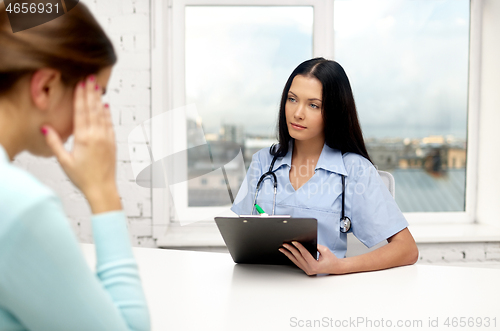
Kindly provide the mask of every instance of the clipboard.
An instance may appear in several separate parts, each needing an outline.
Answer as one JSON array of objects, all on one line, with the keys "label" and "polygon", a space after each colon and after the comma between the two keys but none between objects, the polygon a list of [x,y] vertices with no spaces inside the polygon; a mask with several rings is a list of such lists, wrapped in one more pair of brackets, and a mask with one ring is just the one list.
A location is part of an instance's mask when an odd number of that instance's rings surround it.
[{"label": "clipboard", "polygon": [[236,263],[257,264],[290,265],[295,265],[285,255],[277,250],[285,243],[290,243],[293,241],[298,241],[309,251],[314,258],[317,258],[317,220],[313,218],[291,218],[290,216],[276,215],[270,216],[248,215],[241,215],[238,217],[216,217],[215,221],[234,262]]}]

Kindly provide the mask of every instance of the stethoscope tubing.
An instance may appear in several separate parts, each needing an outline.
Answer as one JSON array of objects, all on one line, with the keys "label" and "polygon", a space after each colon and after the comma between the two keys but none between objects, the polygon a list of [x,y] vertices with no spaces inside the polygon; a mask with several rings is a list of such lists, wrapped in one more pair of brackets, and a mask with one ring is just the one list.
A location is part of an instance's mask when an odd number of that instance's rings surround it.
[{"label": "stethoscope tubing", "polygon": [[266,177],[271,175],[273,178],[273,184],[274,188],[273,201],[272,215],[276,214],[275,213],[275,209],[277,190],[277,178],[273,171],[265,173],[261,176],[257,184],[254,199],[252,210],[252,216],[253,214],[253,210],[255,207],[258,192],[263,181]]},{"label": "stethoscope tubing", "polygon": [[[253,204],[252,206],[252,210],[251,214],[253,215],[253,211],[256,205],[257,197],[260,187],[262,183],[267,176],[273,176],[273,184],[274,188],[273,201],[272,214],[270,215],[275,215],[275,210],[277,190],[277,178],[273,170],[275,162],[279,156],[275,155],[270,165],[269,170],[260,177],[256,187]],[[342,199],[341,220],[340,218],[341,223],[340,230],[342,233],[346,233],[350,230],[351,222],[349,218],[345,216],[345,175],[341,175],[342,179]]]},{"label": "stethoscope tubing", "polygon": [[260,178],[256,186],[256,188],[254,200],[252,207],[252,213],[251,213],[253,216],[253,210],[255,207],[258,192],[262,183],[267,176],[272,176],[273,178],[273,183],[274,189],[273,200],[272,215],[275,215],[275,209],[277,190],[277,178],[273,170],[276,159],[277,161],[277,156],[274,156],[269,168],[268,172],[264,173]]}]

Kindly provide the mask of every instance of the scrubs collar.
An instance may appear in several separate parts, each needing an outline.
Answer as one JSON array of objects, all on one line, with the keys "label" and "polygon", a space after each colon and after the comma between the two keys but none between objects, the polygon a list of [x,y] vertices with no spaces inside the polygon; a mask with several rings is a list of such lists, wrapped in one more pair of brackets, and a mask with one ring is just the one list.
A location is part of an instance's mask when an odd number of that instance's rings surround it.
[{"label": "scrubs collar", "polygon": [[293,139],[292,139],[289,144],[289,146],[287,154],[283,157],[278,158],[275,163],[273,170],[273,172],[274,172],[280,168],[281,166],[286,165],[290,168],[291,168],[291,160],[293,149]]},{"label": "scrubs collar", "polygon": [[[347,176],[348,175],[344,164],[342,154],[339,150],[330,148],[325,144],[318,160],[315,170],[319,169],[323,169],[327,171]],[[286,165],[291,169],[291,161],[293,149],[293,139],[290,143],[289,148],[287,154],[283,157],[277,159],[273,170],[274,172],[282,166]]]},{"label": "scrubs collar", "polygon": [[325,144],[319,158],[318,162],[317,162],[315,170],[322,169],[342,175],[346,176],[348,175],[343,161],[343,157],[341,151],[337,149],[333,149],[329,147]]}]

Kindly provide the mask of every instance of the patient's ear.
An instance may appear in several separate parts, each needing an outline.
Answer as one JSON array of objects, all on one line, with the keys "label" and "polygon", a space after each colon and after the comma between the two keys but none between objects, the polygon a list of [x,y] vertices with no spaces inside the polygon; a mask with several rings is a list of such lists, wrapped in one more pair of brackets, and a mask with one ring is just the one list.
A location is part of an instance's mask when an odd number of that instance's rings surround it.
[{"label": "patient's ear", "polygon": [[61,89],[61,76],[60,72],[54,69],[47,68],[43,68],[38,70],[34,72],[31,78],[30,85],[30,94],[33,104],[40,110],[45,111],[49,109],[51,102],[51,98],[54,98],[57,92],[57,89]]}]

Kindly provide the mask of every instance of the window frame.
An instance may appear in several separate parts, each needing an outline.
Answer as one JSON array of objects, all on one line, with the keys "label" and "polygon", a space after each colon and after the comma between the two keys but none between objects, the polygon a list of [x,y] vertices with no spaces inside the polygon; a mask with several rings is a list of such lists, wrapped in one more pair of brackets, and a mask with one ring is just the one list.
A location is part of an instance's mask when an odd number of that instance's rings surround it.
[{"label": "window frame", "polygon": [[[334,1],[327,0],[180,0],[151,0],[151,68],[152,90],[152,117],[169,110],[186,106],[185,81],[185,6],[312,6],[314,18],[313,29],[313,57],[322,56],[326,58],[334,59]],[[470,13],[467,126],[465,212],[431,212],[403,213],[410,224],[453,223],[467,224],[476,222],[478,166],[480,90],[482,9],[482,0],[470,0]],[[173,202],[170,190],[166,189],[152,189],[153,237],[160,240],[165,237],[175,218],[171,207]],[[165,156],[170,151],[187,149],[187,139],[175,139],[175,137],[186,136],[186,120],[179,120],[165,123],[164,127],[169,134],[161,141],[151,141],[156,147],[165,150]],[[176,208],[186,217],[199,220],[205,215],[220,211],[222,207],[187,207],[187,184],[175,192],[176,196],[182,195],[181,208],[177,200]],[[152,137],[161,134],[153,132],[152,127]]]}]

